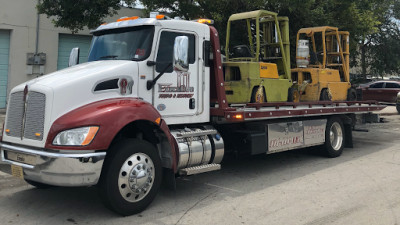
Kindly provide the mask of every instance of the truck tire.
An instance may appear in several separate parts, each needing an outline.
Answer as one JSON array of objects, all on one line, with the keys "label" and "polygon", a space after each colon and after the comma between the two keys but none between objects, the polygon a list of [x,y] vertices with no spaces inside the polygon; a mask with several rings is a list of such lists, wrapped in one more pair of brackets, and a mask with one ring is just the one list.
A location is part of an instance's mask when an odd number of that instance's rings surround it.
[{"label": "truck tire", "polygon": [[50,185],[34,181],[26,179],[24,179],[25,181],[26,182],[31,185],[39,189],[45,189],[50,188],[55,186],[51,185]]},{"label": "truck tire", "polygon": [[343,151],[345,140],[344,131],[344,127],[342,121],[337,117],[333,117],[329,119],[328,120],[325,133],[325,140],[324,149],[323,153],[328,157],[333,158],[337,157],[341,155]]},{"label": "truck tire", "polygon": [[100,194],[107,207],[119,214],[126,216],[138,213],[144,210],[154,199],[159,189],[162,178],[162,170],[161,161],[157,149],[151,143],[138,139],[123,139],[109,149],[111,156],[105,162],[100,181]]},{"label": "truck tire", "polygon": [[331,99],[329,95],[328,89],[323,89],[321,92],[320,96],[320,100],[323,101],[331,101]]},{"label": "truck tire", "polygon": [[357,99],[357,94],[355,89],[353,88],[349,88],[348,90],[347,97],[347,101],[356,101]]}]

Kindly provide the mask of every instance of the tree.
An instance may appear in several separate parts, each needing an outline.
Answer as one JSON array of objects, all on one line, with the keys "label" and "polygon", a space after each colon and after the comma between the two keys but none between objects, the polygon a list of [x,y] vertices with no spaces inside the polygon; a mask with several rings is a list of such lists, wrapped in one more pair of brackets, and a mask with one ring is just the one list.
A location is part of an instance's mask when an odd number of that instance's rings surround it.
[{"label": "tree", "polygon": [[[121,8],[120,0],[98,0],[94,1],[86,0],[41,0],[37,6],[38,12],[41,14],[46,14],[48,18],[55,16],[52,20],[56,27],[62,27],[70,29],[72,33],[75,33],[82,29],[86,26],[90,29],[94,28],[100,25],[105,17],[115,15],[117,11]],[[134,0],[124,0],[128,4],[133,4]]]},{"label": "tree", "polygon": [[[389,73],[400,72],[400,63],[395,58],[400,47],[399,36],[399,22],[395,19],[400,19],[400,4],[398,0],[300,0],[179,0],[141,0],[147,12],[158,11],[167,13],[172,17],[178,16],[182,18],[190,20],[204,17],[214,19],[216,28],[219,32],[222,45],[224,45],[227,20],[231,14],[261,9],[277,12],[281,16],[288,16],[290,22],[291,54],[292,62],[295,63],[295,39],[297,31],[303,27],[326,26],[334,26],[350,32],[350,42],[351,66],[361,65],[364,76],[369,71],[380,73]],[[75,0],[72,6],[70,0],[42,0],[38,7],[39,12],[51,16],[55,16],[53,21],[56,26],[65,27],[75,32],[86,26],[93,28],[99,25],[106,16],[115,14],[120,7],[120,0],[99,0],[95,1],[85,0]],[[132,4],[135,0],[126,0],[126,4]],[[387,48],[388,43],[391,47]]]}]

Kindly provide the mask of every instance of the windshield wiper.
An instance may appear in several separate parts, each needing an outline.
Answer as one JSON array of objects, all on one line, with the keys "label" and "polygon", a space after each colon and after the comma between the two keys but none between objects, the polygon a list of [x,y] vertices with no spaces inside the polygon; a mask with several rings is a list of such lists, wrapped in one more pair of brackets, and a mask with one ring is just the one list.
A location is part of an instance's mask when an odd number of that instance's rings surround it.
[{"label": "windshield wiper", "polygon": [[116,55],[105,55],[107,56],[102,56],[98,58],[101,59],[109,59],[109,58],[113,59],[119,57]]}]

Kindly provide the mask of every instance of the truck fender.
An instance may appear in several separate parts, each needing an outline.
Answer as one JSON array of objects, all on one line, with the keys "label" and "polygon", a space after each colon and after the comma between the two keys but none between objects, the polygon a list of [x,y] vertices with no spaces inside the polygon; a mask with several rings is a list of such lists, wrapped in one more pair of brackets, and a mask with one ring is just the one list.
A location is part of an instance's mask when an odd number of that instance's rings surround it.
[{"label": "truck fender", "polygon": [[[177,160],[177,149],[173,138],[167,125],[157,110],[149,103],[143,100],[136,98],[116,98],[103,100],[82,106],[67,113],[58,118],[51,126],[46,142],[45,148],[59,150],[107,150],[121,130],[130,124],[140,121],[155,127],[164,134],[169,144],[168,149],[172,161],[167,163],[169,168],[176,170]],[[99,130],[91,143],[85,146],[61,146],[53,145],[52,143],[57,134],[62,131],[85,126],[99,126]]]}]

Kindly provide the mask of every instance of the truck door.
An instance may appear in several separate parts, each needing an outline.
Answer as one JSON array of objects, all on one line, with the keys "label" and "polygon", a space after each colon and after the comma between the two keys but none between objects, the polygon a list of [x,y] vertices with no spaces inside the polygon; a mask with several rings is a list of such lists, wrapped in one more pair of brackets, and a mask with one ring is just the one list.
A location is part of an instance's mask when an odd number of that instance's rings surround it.
[{"label": "truck door", "polygon": [[[161,30],[159,37],[156,57],[155,76],[159,74],[167,67],[168,67],[163,76],[159,79],[154,87],[154,93],[153,104],[163,117],[174,116],[191,116],[196,114],[199,110],[199,106],[198,102],[199,96],[199,66],[196,48],[196,42],[197,36],[193,33],[186,33],[169,30]],[[189,72],[183,73],[173,71],[172,65],[174,41],[177,36],[187,36],[189,39],[189,53],[188,57],[189,63]]]}]

